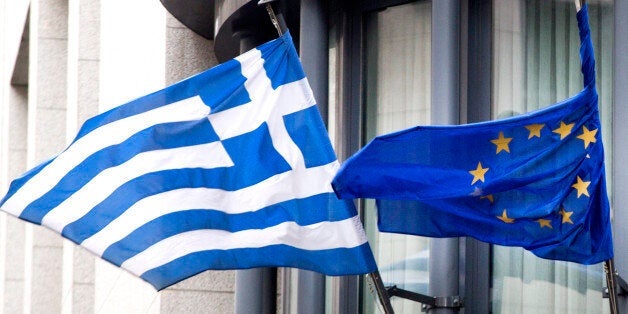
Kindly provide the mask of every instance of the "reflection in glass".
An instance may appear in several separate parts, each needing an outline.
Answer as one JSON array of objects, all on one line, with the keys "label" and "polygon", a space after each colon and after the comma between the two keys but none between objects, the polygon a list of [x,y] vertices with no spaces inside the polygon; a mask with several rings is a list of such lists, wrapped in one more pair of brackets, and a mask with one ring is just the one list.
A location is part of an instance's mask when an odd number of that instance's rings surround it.
[{"label": "reflection in glass", "polygon": [[[431,37],[431,2],[421,1],[398,6],[390,7],[385,10],[371,13],[366,16],[366,49],[365,98],[366,102],[365,115],[365,137],[367,141],[378,135],[388,133],[421,124],[426,125],[430,123]],[[370,244],[374,251],[383,280],[386,286],[395,285],[401,288],[427,294],[428,278],[429,239],[415,236],[409,236],[377,232],[375,203],[368,199],[365,203],[365,222]],[[421,304],[393,297],[393,303],[396,313],[420,313]],[[364,313],[376,312],[369,285],[365,284]]]},{"label": "reflection in glass", "polygon": [[[493,118],[501,118],[520,114],[545,107],[576,94],[582,89],[582,75],[580,70],[578,30],[573,2],[537,0],[532,1],[514,0],[493,0]],[[494,313],[603,313],[609,311],[607,300],[602,298],[604,277],[601,265],[586,266],[574,263],[544,260],[520,248],[494,246],[492,274],[493,278],[492,309]],[[600,96],[600,107],[605,147],[607,169],[611,168],[611,123],[610,115],[612,102],[612,46],[613,22],[611,1],[596,2],[588,0],[590,23],[596,58],[597,89]],[[610,174],[607,170],[607,183],[611,182]]]}]

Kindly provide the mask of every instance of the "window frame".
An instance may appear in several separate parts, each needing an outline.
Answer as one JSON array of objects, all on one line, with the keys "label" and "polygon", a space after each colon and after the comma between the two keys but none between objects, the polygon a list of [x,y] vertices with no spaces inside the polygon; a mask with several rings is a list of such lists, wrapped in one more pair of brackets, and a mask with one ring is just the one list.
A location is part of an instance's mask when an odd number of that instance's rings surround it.
[{"label": "window frame", "polygon": [[[361,148],[365,139],[365,104],[366,64],[365,59],[366,25],[365,16],[370,13],[389,7],[413,2],[417,0],[371,0],[367,1],[348,1],[340,11],[342,21],[339,30],[341,40],[338,42],[340,67],[336,78],[339,94],[337,95],[338,125],[342,125],[340,132],[343,136],[338,138],[337,149],[339,160],[343,161]],[[462,0],[460,6],[461,25],[460,32],[460,101],[459,115],[461,123],[490,120],[491,80],[492,40],[492,0]],[[458,266],[459,290],[460,294],[465,300],[463,311],[488,313],[490,308],[490,276],[491,246],[471,238],[461,238],[459,242]],[[338,298],[340,304],[333,305],[344,312],[354,313],[362,310],[364,280],[351,277],[340,279],[337,285],[342,296]],[[359,209],[363,217],[363,204],[359,202]],[[450,274],[439,274],[444,278]]]},{"label": "window frame", "polygon": [[[364,82],[365,64],[363,55],[365,30],[363,14],[391,6],[413,2],[409,0],[376,0],[354,1],[339,4],[340,26],[338,30],[341,40],[337,41],[339,52],[339,70],[335,79],[339,87],[336,97],[338,125],[342,126],[337,145],[339,160],[344,160],[360,149],[364,139]],[[493,0],[460,0],[461,22],[460,39],[460,124],[491,120],[492,85]],[[470,238],[461,238],[459,260],[459,291],[465,302],[462,312],[475,313],[489,313],[491,309],[491,290],[492,246]],[[628,30],[628,2],[614,1],[614,26],[613,69],[628,69],[628,37],[622,35]],[[620,99],[628,99],[628,89],[622,88],[619,82],[628,82],[628,71],[615,70],[613,74],[613,117],[612,134],[628,134],[628,124],[622,123],[623,118],[628,116],[628,106],[621,106]],[[340,279],[337,286],[343,295],[334,306],[344,312],[355,313],[361,310],[362,300],[360,294],[363,282],[355,277]],[[628,202],[628,175],[620,175],[628,172],[628,164],[616,162],[612,166],[613,177],[612,192],[615,207]],[[616,264],[619,274],[626,278],[628,273],[628,228],[614,228]],[[615,140],[608,144],[613,146],[613,160],[619,160],[628,154],[628,141]],[[613,226],[628,225],[628,211],[614,211]],[[620,308],[628,309],[628,300],[620,296]]]}]

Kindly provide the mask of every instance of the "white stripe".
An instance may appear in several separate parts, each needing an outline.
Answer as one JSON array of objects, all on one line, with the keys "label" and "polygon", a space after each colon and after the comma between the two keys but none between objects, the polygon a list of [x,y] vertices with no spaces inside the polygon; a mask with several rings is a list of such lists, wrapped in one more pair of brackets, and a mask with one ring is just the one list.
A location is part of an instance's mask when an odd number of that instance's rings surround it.
[{"label": "white stripe", "polygon": [[300,150],[294,142],[286,129],[283,116],[316,105],[312,92],[306,79],[280,86],[277,90],[273,89],[264,67],[264,61],[261,57],[261,51],[253,50],[242,56],[235,58],[241,63],[242,73],[247,79],[244,84],[251,99],[250,103],[221,112],[209,117],[211,123],[221,139],[225,139],[251,131],[260,126],[263,122],[267,122],[275,150],[288,162],[292,169],[305,168],[304,159]]},{"label": "white stripe", "polygon": [[130,180],[148,173],[171,169],[186,168],[212,168],[233,166],[233,163],[221,142],[212,142],[214,143],[145,152],[137,155],[119,166],[106,169],[97,175],[88,183],[43,217],[42,224],[60,233],[66,225],[82,217],[119,187]]},{"label": "white stripe", "polygon": [[257,100],[269,99],[273,92],[272,84],[264,68],[265,60],[262,58],[261,51],[255,49],[244,55],[234,58],[241,64],[242,74],[246,79],[244,85],[249,95],[250,99],[254,102]]},{"label": "white stripe", "polygon": [[220,230],[197,230],[178,234],[159,242],[126,261],[120,266],[139,276],[145,272],[192,253],[210,250],[226,250],[240,248],[259,248],[272,245],[284,244],[297,248],[307,250],[320,250],[340,248],[352,248],[366,243],[366,238],[361,229],[359,218],[355,216],[346,220],[335,222],[323,222],[306,226],[300,226],[293,222],[286,222],[269,228],[248,230],[232,233]]},{"label": "white stripe", "polygon": [[269,131],[274,146],[276,150],[288,163],[292,169],[300,169],[305,168],[305,161],[300,149],[293,140],[287,130],[283,117],[283,115],[279,114],[275,111],[268,121]]},{"label": "white stripe", "polygon": [[243,134],[248,133],[258,128],[262,123],[267,121],[273,116],[282,116],[308,108],[316,104],[309,88],[308,81],[304,79],[280,86],[270,94],[265,99],[257,98],[253,98],[249,103],[209,115],[208,117],[220,138],[224,140],[230,138]]},{"label": "white stripe", "polygon": [[26,206],[43,195],[59,182],[62,177],[79,164],[87,157],[105,147],[120,143],[136,133],[153,125],[170,122],[188,121],[200,119],[208,115],[210,108],[202,102],[198,95],[178,102],[119,120],[97,128],[71,145],[39,173],[22,186],[3,206],[4,210],[18,217]]},{"label": "white stripe", "polygon": [[167,214],[190,209],[206,209],[223,211],[228,214],[234,214],[254,211],[278,203],[297,198],[304,198],[323,193],[332,193],[330,182],[338,167],[338,161],[334,162],[327,165],[295,171],[291,171],[276,175],[264,181],[237,191],[227,191],[218,189],[200,188],[188,188],[169,191],[145,198],[136,203],[100,231],[80,244],[99,256],[111,245],[127,236],[136,229],[157,218]]}]

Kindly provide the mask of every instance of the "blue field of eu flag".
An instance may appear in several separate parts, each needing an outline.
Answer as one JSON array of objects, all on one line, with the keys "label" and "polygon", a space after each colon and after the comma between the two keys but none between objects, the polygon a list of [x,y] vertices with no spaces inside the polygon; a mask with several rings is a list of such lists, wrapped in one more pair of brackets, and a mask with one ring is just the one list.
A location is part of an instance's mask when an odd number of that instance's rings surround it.
[{"label": "blue field of eu flag", "polygon": [[540,257],[589,264],[601,262],[613,258],[613,252],[608,198],[605,184],[604,155],[598,110],[598,98],[595,86],[594,61],[586,5],[577,15],[580,30],[582,71],[584,75],[584,89],[572,98],[538,111],[503,120],[456,126],[421,126],[378,137],[344,163],[333,182],[336,193],[343,198],[376,198],[378,207],[378,226],[381,231],[436,237],[470,236],[494,244],[524,247]]},{"label": "blue field of eu flag", "polygon": [[60,154],[13,181],[7,194],[0,202],[1,209],[22,219],[48,227],[106,260],[136,274],[159,290],[207,269],[238,269],[273,266],[297,267],[331,275],[365,274],[377,269],[353,202],[336,199],[330,183],[339,165],[289,33],[229,61],[183,81],[94,117],[83,125],[74,141]]}]

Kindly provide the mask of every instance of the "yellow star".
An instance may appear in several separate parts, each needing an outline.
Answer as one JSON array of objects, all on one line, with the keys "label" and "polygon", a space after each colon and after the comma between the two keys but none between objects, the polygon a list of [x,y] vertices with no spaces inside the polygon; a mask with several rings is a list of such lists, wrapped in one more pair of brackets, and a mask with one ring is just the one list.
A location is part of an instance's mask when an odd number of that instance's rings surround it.
[{"label": "yellow star", "polygon": [[563,207],[559,213],[561,216],[562,214],[562,223],[568,223],[573,224],[572,220],[570,218],[573,213],[574,212],[566,212],[564,208]]},{"label": "yellow star", "polygon": [[530,139],[535,136],[540,138],[540,133],[541,129],[546,125],[544,124],[531,124],[524,127],[529,130],[530,133],[528,139]]},{"label": "yellow star", "polygon": [[472,185],[479,180],[483,182],[485,181],[484,176],[489,169],[490,168],[482,168],[481,162],[478,162],[478,165],[476,169],[468,172],[474,176],[473,180],[471,184]]},{"label": "yellow star", "polygon": [[583,133],[581,134],[576,137],[584,141],[584,145],[585,149],[587,148],[590,143],[594,143],[596,142],[596,138],[595,137],[598,130],[596,129],[590,131],[585,127],[587,126],[583,126]]},{"label": "yellow star", "polygon": [[496,154],[497,154],[503,150],[504,150],[509,153],[510,153],[508,144],[509,144],[512,139],[513,138],[505,138],[503,133],[501,130],[497,139],[491,140],[493,144],[497,145]]},{"label": "yellow star", "polygon": [[540,228],[549,227],[547,228],[553,229],[552,225],[551,224],[551,220],[543,219],[539,219],[535,221],[540,224]]},{"label": "yellow star", "polygon": [[562,140],[563,139],[570,134],[572,129],[574,125],[574,123],[572,123],[567,125],[563,122],[561,120],[560,125],[560,127],[552,131],[553,132],[561,135],[560,139]]},{"label": "yellow star", "polygon": [[492,203],[494,203],[494,198],[492,194],[488,194],[490,195],[482,196],[481,195],[480,199],[487,199]]},{"label": "yellow star", "polygon": [[513,223],[515,219],[507,217],[507,213],[505,208],[503,211],[503,214],[500,216],[496,216],[497,218],[506,223]]},{"label": "yellow star", "polygon": [[577,183],[573,184],[572,187],[576,189],[578,193],[577,197],[579,198],[582,194],[587,195],[585,196],[589,197],[589,194],[587,189],[590,184],[590,181],[582,181],[582,180],[578,175],[577,178]]}]

